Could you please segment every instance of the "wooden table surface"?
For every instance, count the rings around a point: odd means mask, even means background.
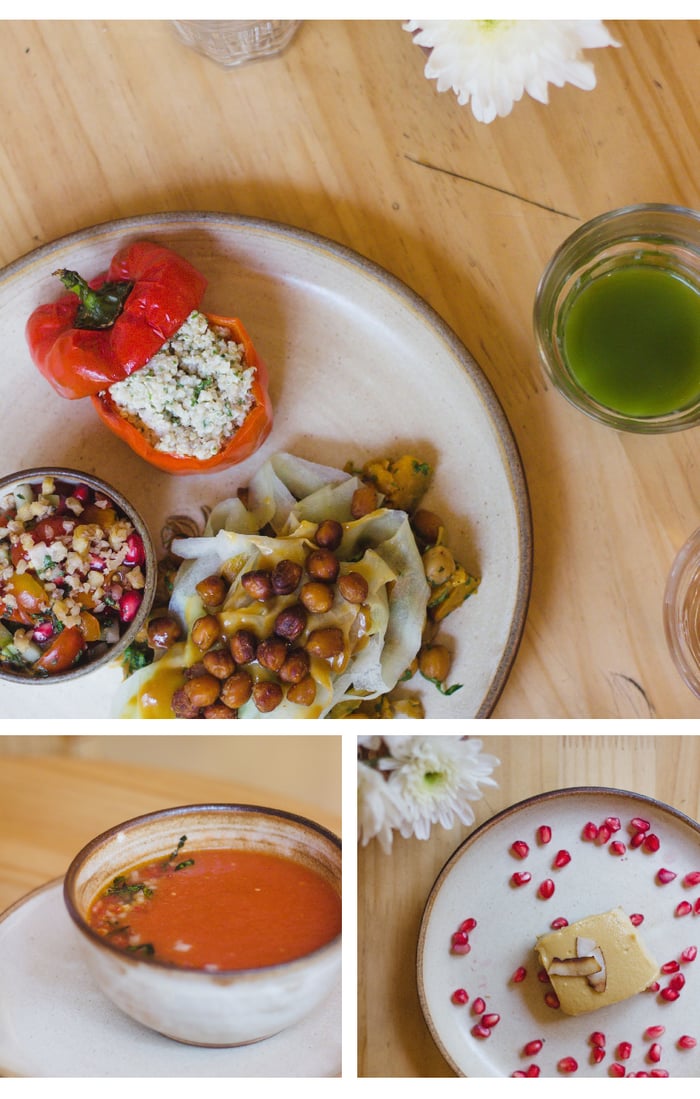
[[[306,21],[284,56],[228,72],[181,45],[167,21],[0,21],[0,110],[4,122],[0,164],[0,263],[9,263],[44,242],[109,219],[162,211],[213,210],[262,217],[313,231],[362,253],[408,284],[444,318],[475,356],[506,411],[525,465],[534,523],[534,574],[530,610],[519,653],[495,717],[691,717],[700,715],[700,703],[678,677],[666,649],[661,618],[663,586],[676,550],[700,523],[696,430],[652,438],[614,432],[578,413],[543,380],[530,327],[533,298],[540,274],[558,244],[586,219],[621,205],[650,201],[699,206],[700,131],[695,108],[700,98],[699,21],[610,21],[621,48],[589,51],[599,81],[594,91],[552,88],[548,106],[525,97],[508,117],[485,126],[423,75],[424,56],[397,21]]]
[[[419,1007],[415,969],[416,947],[423,908],[435,879],[450,855],[473,830],[498,812],[523,799],[550,790],[589,785],[623,789],[655,798],[700,821],[700,737],[623,735],[591,736],[574,734],[562,736],[484,736],[484,750],[494,754],[502,761],[494,773],[499,789],[487,788],[482,800],[474,804],[475,822],[470,828],[459,824],[450,830],[435,828],[427,841],[395,839],[391,854],[385,854],[374,840],[358,852],[358,961],[359,983],[358,1012],[359,1076],[449,1077],[454,1075],[434,1043]]]

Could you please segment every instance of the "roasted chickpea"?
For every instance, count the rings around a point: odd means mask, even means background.
[[[228,586],[222,577],[216,573],[205,578],[196,585],[196,590],[205,606],[210,607],[216,607],[221,605],[225,598],[228,588]]]
[[[306,568],[310,578],[316,580],[334,582],[337,578],[339,571],[340,565],[338,560],[332,551],[322,548],[310,552],[306,560]]]
[[[176,619],[168,615],[153,618],[148,624],[147,631],[148,644],[154,649],[165,650],[169,648],[180,638],[182,631],[180,626]]]
[[[343,527],[341,523],[332,519],[325,519],[318,526],[314,538],[315,543],[320,547],[335,550],[339,545],[343,536]]]
[[[359,572],[351,572],[341,575],[338,580],[338,590],[346,601],[352,604],[361,604],[367,599],[368,591],[368,582]]]
[[[196,620],[193,624],[191,632],[191,637],[194,644],[203,652],[212,648],[219,640],[221,636],[221,631],[219,621],[215,615],[206,615]]]
[[[224,681],[221,687],[220,700],[232,710],[236,710],[247,702],[251,695],[253,686],[252,678],[248,672],[239,670]]]
[[[309,706],[314,701],[316,694],[316,683],[312,676],[308,675],[298,682],[288,687],[286,696],[288,701],[296,704]]]
[[[230,652],[236,664],[246,664],[255,660],[258,641],[257,637],[253,631],[243,628],[236,631],[230,639],[229,644]]]
[[[294,649],[289,652],[279,671],[279,678],[285,683],[298,683],[308,674],[310,666],[310,658],[308,653],[302,649]]]
[[[300,604],[296,604],[286,608],[277,615],[274,625],[274,633],[279,636],[291,642],[297,640],[304,630],[307,622],[307,613],[304,607]]]
[[[241,585],[249,596],[253,599],[261,601],[265,601],[273,598],[275,594],[272,582],[272,575],[271,570],[258,569],[249,571],[241,576]]]
[[[285,660],[288,652],[288,647],[287,642],[280,637],[273,636],[263,640],[258,644],[256,656],[259,664],[271,671],[278,672]]]
[[[433,512],[426,509],[417,509],[411,519],[411,526],[418,540],[427,545],[434,545],[439,541],[444,524],[439,516]]]
[[[219,697],[221,686],[220,681],[212,675],[206,673],[188,680],[184,686],[184,690],[192,704],[201,708],[213,704]]]
[[[447,679],[451,667],[452,657],[451,653],[443,644],[432,644],[421,648],[418,655],[418,666],[422,675],[428,679],[442,683]]]
[[[201,660],[183,669],[183,673],[185,680],[197,677],[206,673],[206,668]]]
[[[199,707],[192,702],[186,692],[184,687],[180,687],[174,692],[171,701],[171,707],[176,718],[179,719],[196,719],[199,715]]]
[[[448,548],[443,545],[433,545],[423,555],[422,559],[425,574],[429,583],[434,586],[438,586],[450,578],[454,572],[456,567],[454,557]]]
[[[230,708],[222,702],[219,701],[209,706],[204,708],[202,712],[202,717],[206,719],[235,719],[237,715],[236,711]]]
[[[236,669],[236,665],[233,657],[228,649],[224,648],[218,648],[210,650],[204,654],[203,663],[208,673],[221,680],[225,679],[232,674]]]
[[[322,627],[311,632],[305,647],[310,654],[324,659],[331,659],[344,651],[344,638],[342,630],[337,627]]]
[[[350,509],[353,519],[359,519],[377,509],[379,503],[377,490],[372,484],[363,484],[354,491],[351,501]]]
[[[252,698],[256,707],[260,712],[267,713],[272,711],[279,706],[283,699],[283,690],[279,683],[268,681],[260,681],[253,686]]]
[[[275,595],[285,595],[293,593],[300,582],[303,573],[302,566],[298,563],[289,559],[284,559],[276,563],[272,571],[272,583]]]
[[[334,599],[334,589],[328,584],[321,581],[309,581],[302,586],[299,595],[300,601],[309,613],[324,614],[332,607]]]

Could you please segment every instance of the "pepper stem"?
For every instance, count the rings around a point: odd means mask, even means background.
[[[124,304],[134,285],[132,281],[105,282],[99,289],[92,289],[88,284],[77,272],[65,269],[59,269],[53,273],[59,277],[66,289],[76,294],[80,301],[74,324],[75,328],[90,329],[104,329],[112,326],[123,310]]]

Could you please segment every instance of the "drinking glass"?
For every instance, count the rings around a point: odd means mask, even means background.
[[[674,561],[666,584],[663,606],[664,629],[672,658],[683,680],[695,695],[700,698],[700,529],[697,529],[680,549]]]
[[[282,52],[291,41],[302,21],[270,20],[182,20],[172,23],[181,40],[196,51],[226,68],[230,68],[252,61],[276,55]]]

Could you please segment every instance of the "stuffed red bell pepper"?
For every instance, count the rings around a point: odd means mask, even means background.
[[[272,427],[272,410],[267,388],[267,373],[239,319],[207,316],[199,308],[207,282],[190,263],[166,247],[150,242],[136,242],[119,251],[104,274],[88,283],[73,271],[56,271],[69,293],[31,313],[27,326],[27,339],[34,363],[61,396],[72,399],[90,396],[102,421],[148,462],[169,473],[195,473],[232,466],[250,456],[264,441]]]

